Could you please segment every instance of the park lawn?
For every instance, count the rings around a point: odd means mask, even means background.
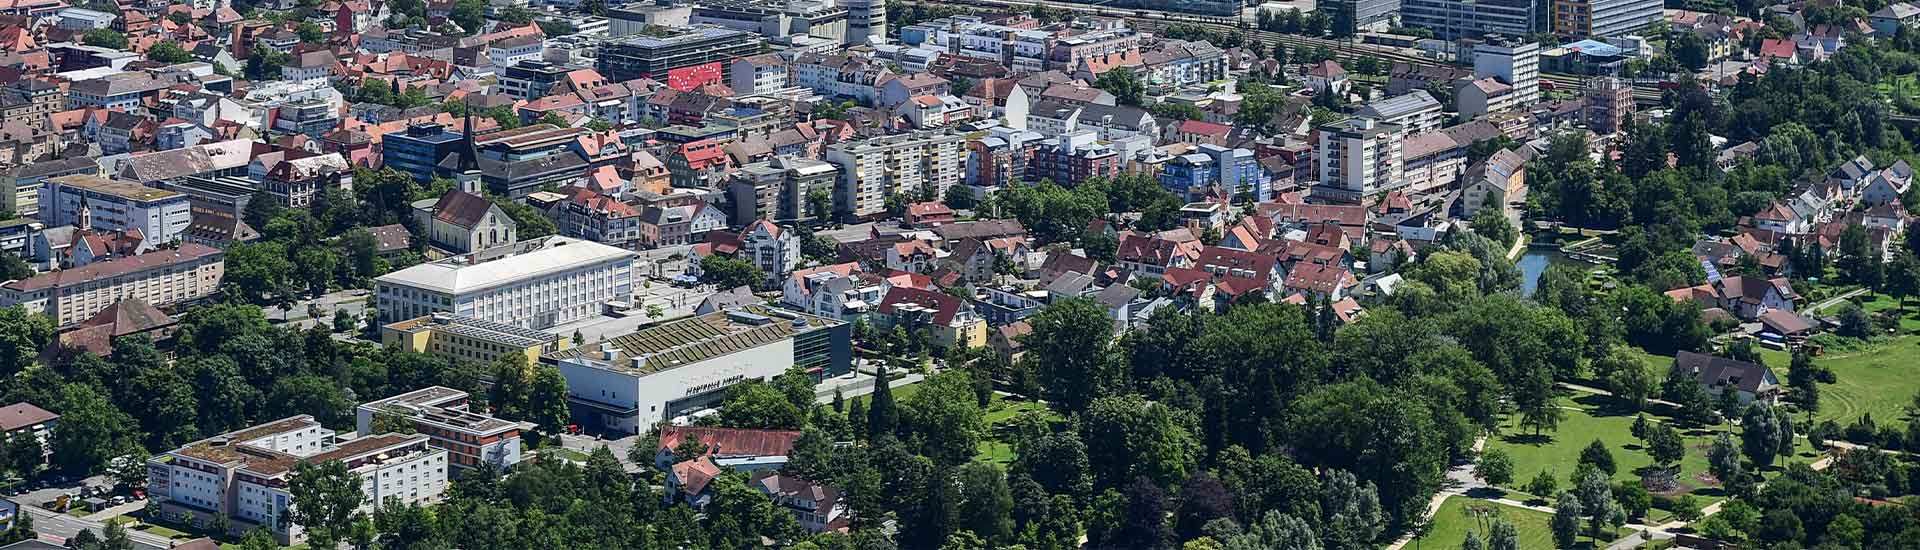
[[[1835,373],[1836,384],[1821,384],[1818,418],[1845,425],[1865,414],[1872,414],[1876,422],[1883,425],[1907,419],[1906,407],[1920,388],[1920,338],[1920,336],[1906,334],[1894,338],[1870,350],[1850,352],[1830,352],[1815,359],[1816,364],[1830,369]],[[1768,357],[1768,363],[1784,385],[1790,362]]]
[[[558,458],[562,458],[581,463],[585,463],[589,459],[588,455],[575,450],[556,446],[544,448],[538,451],[543,455],[550,454]]]
[[[895,379],[889,389],[897,403],[920,390],[917,382],[913,384],[901,385],[899,381]],[[861,403],[863,407],[871,405],[872,393],[862,395],[846,399],[850,404],[857,401]]]
[[[1612,453],[1616,464],[1613,481],[1639,481],[1637,470],[1652,465],[1652,458],[1632,434],[1633,414],[1612,407],[1617,401],[1609,397],[1582,394],[1558,399],[1564,414],[1556,430],[1535,435],[1518,427],[1519,416],[1511,415],[1501,421],[1500,435],[1488,439],[1487,448],[1504,450],[1514,461],[1515,470],[1513,483],[1505,488],[1516,490],[1542,471],[1550,471],[1563,490],[1570,487],[1569,475],[1574,471],[1581,451],[1595,439],[1603,441]],[[1707,429],[1682,429],[1688,449],[1681,463],[1680,484],[1690,491],[1701,488],[1706,484],[1693,478],[1693,474],[1707,471],[1706,455],[1713,434]],[[1670,420],[1649,414],[1649,421]]]
[[[1009,399],[997,393],[992,397],[988,409],[983,415],[987,428],[987,432],[977,446],[977,453],[973,461],[993,463],[1004,467],[1014,460],[1015,454],[1012,444],[1005,436],[1013,426],[1013,420],[1025,414],[1036,414],[1049,423],[1057,423],[1065,420],[1061,414],[1035,401],[1020,401]]]
[[[1407,548],[1459,548],[1470,529],[1484,539],[1488,530],[1480,517],[1469,516],[1468,510],[1491,511],[1516,527],[1520,548],[1554,548],[1550,525],[1551,515],[1543,512],[1460,496],[1451,496],[1446,499],[1431,519],[1431,525],[1427,532]]]

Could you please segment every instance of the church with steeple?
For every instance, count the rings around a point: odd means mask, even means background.
[[[465,253],[517,243],[517,223],[496,204],[484,197],[485,186],[475,141],[472,108],[463,119],[464,138],[457,154],[457,187],[438,199],[429,199],[414,203],[415,226],[424,232],[429,244],[453,253]]]

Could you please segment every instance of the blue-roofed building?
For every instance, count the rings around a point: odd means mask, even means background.
[[[1215,170],[1213,158],[1207,155],[1198,153],[1191,153],[1177,156],[1166,162],[1160,174],[1160,183],[1167,189],[1182,197],[1188,196],[1193,190],[1203,188],[1213,183]]]
[[[1586,39],[1545,50],[1541,54],[1542,71],[1585,75],[1608,76],[1617,76],[1631,56],[1617,45],[1590,39]]]
[[[384,165],[412,175],[417,181],[425,182],[433,179],[437,167],[443,159],[459,150],[463,143],[463,135],[437,123],[411,124],[404,132],[385,135],[382,145]]]
[[[1162,186],[1190,200],[1197,200],[1208,187],[1217,185],[1237,198],[1245,197],[1255,201],[1265,200],[1269,193],[1269,177],[1250,150],[1203,144],[1198,147],[1196,152],[1179,156],[1169,160],[1162,169],[1160,180]]]

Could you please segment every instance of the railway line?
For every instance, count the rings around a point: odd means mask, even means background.
[[[1419,66],[1445,66],[1450,64],[1419,55],[1414,49],[1260,30],[1243,17],[1224,17],[1145,9],[1116,8],[1107,6],[1049,0],[1016,1],[1012,0],[949,0],[954,3],[1000,9],[1026,9],[1035,4],[1077,13],[1126,19],[1132,27],[1144,32],[1159,32],[1174,24],[1190,24],[1221,32],[1239,32],[1262,45],[1285,44],[1290,53],[1306,48],[1323,48],[1333,53],[1335,60],[1347,64],[1364,57],[1372,57],[1386,63],[1406,63]],[[1568,74],[1542,73],[1541,80],[1552,83],[1555,89],[1578,93],[1586,90],[1588,77]],[[1657,84],[1635,82],[1634,97],[1638,105],[1658,105],[1663,94]]]

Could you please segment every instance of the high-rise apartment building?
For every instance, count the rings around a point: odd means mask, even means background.
[[[965,139],[962,135],[931,132],[916,132],[878,137],[836,144],[826,149],[825,160],[839,168],[839,185],[835,197],[835,212],[863,217],[884,213],[886,198],[896,194],[920,191],[930,187],[934,197],[942,197],[948,188],[963,181],[965,164]]]
[[[1539,44],[1522,39],[1493,36],[1473,47],[1474,78],[1493,77],[1513,87],[1514,102],[1522,106],[1532,105],[1539,100]]]
[[[1312,191],[1313,195],[1334,202],[1356,203],[1405,184],[1400,129],[1397,125],[1379,123],[1370,118],[1354,117],[1320,127],[1318,145],[1315,150],[1320,183]]]

